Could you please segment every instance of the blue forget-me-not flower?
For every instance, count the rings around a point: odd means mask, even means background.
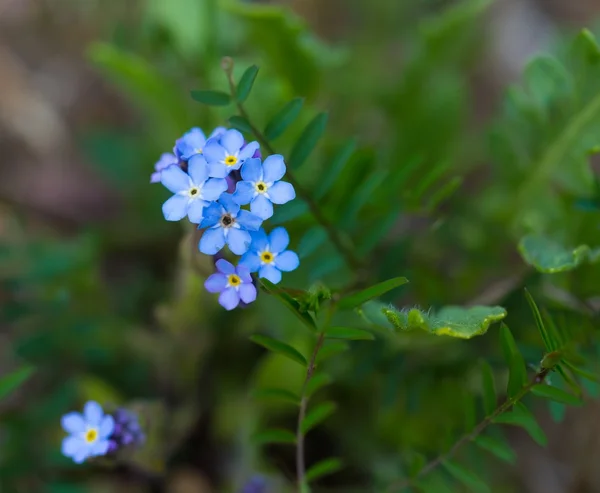
[[[104,455],[108,452],[110,443],[109,438],[114,429],[114,420],[112,416],[104,414],[102,407],[94,401],[90,401],[85,404],[83,414],[76,412],[72,412],[67,414],[62,417],[61,422],[63,429],[70,434],[62,443],[62,454],[71,458],[77,463],[81,463],[90,457],[100,456]]]
[[[227,131],[224,127],[217,127],[210,135],[208,139],[200,128],[194,127],[184,134],[181,138],[176,141],[174,152],[178,159],[186,161],[190,159],[193,155],[203,154],[205,146],[210,139],[217,139]]]
[[[227,189],[228,185],[225,179],[209,178],[209,167],[203,156],[194,154],[188,163],[188,173],[184,172],[179,166],[172,165],[162,171],[161,181],[164,186],[175,194],[163,204],[162,208],[165,219],[169,221],[177,221],[187,216],[192,223],[200,223],[203,217],[203,210],[210,202],[218,199]]]
[[[114,421],[114,429],[110,439],[109,453],[114,452],[126,447],[143,444],[145,437],[138,420],[138,416],[134,413],[124,408],[117,408],[112,414]]]
[[[199,242],[199,249],[202,253],[213,255],[220,251],[226,243],[235,255],[242,255],[249,249],[251,238],[249,231],[257,231],[261,225],[262,219],[248,211],[240,210],[240,206],[234,202],[230,194],[224,193],[217,202],[212,203],[204,209],[204,218],[200,224],[199,228],[207,228]]]
[[[277,227],[271,231],[270,235],[267,235],[263,228],[256,232],[251,233],[252,241],[249,251],[245,254],[240,261],[240,265],[244,265],[252,272],[258,272],[259,277],[267,279],[275,284],[279,283],[282,276],[281,271],[287,272],[295,270],[299,265],[299,256],[294,252],[286,249],[289,243],[289,236],[285,228],[281,227]]]
[[[259,146],[258,142],[252,142],[245,144],[244,139],[241,133],[234,129],[225,131],[218,139],[210,139],[204,148],[204,155],[210,166],[210,176],[218,178],[225,178],[231,171],[239,169],[246,160],[252,157]]]
[[[237,307],[241,300],[245,303],[251,303],[256,299],[257,293],[256,288],[253,284],[249,269],[242,265],[235,267],[229,262],[224,259],[220,259],[216,263],[217,272],[209,276],[205,282],[205,288],[212,293],[220,293],[219,302],[226,310],[231,310]]]
[[[170,153],[163,153],[160,158],[155,165],[155,172],[151,176],[150,183],[156,183],[160,182],[161,176],[162,171],[171,165],[178,164],[178,159],[174,154]]]
[[[273,214],[273,204],[283,204],[295,198],[295,190],[291,184],[280,180],[286,172],[286,167],[282,155],[271,155],[265,159],[262,165],[259,159],[248,159],[241,168],[241,176],[243,181],[238,182],[233,197],[236,202],[241,205],[250,204],[250,211],[263,219],[269,219]]]

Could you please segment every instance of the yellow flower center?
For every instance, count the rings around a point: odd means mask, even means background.
[[[238,276],[234,274],[230,274],[228,277],[228,282],[230,286],[237,286],[241,284],[241,280]]]
[[[260,256],[262,262],[267,263],[267,264],[272,262],[273,260],[273,255],[271,252],[265,251],[266,252],[262,252]]]
[[[198,154],[202,154],[203,151],[202,148],[197,148],[193,150],[196,152],[194,153]]]
[[[198,188],[194,187],[189,190],[189,195],[192,196],[192,197],[197,195],[199,191]]]
[[[88,443],[92,443],[96,441],[98,437],[98,430],[95,428],[90,428],[85,434],[84,440]]]
[[[238,160],[237,157],[229,155],[230,156],[227,156],[225,160],[225,164],[228,166],[232,166],[236,164]]]
[[[258,193],[265,193],[267,190],[267,186],[264,182],[260,181],[255,184],[255,188]]]

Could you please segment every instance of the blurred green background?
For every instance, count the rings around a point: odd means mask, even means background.
[[[305,98],[302,113],[289,131],[274,143],[287,158],[304,126],[321,111],[329,112],[326,135],[296,174],[338,226],[352,238],[373,282],[402,274],[412,282],[384,299],[400,307],[487,304],[507,307],[509,323],[530,363],[537,364],[543,351],[521,290],[525,285],[585,342],[597,324],[599,267],[593,265],[549,279],[528,267],[515,248],[523,233],[547,233],[572,245],[600,245],[598,207],[576,208],[581,201],[594,204],[593,168],[565,154],[565,167],[537,172],[536,161],[560,136],[576,103],[546,99],[549,71],[527,65],[525,90],[505,93],[507,85],[519,81],[528,60],[537,52],[550,52],[569,62],[563,46],[581,26],[593,27],[600,5],[597,1],[506,0],[497,2],[436,0],[296,0],[261,2],[213,0],[0,0],[0,375],[27,363],[38,369],[26,385],[0,403],[0,489],[1,493],[166,492],[235,492],[257,472],[269,478],[269,492],[293,491],[294,451],[288,446],[257,447],[249,437],[263,425],[293,428],[297,416],[295,407],[254,401],[250,391],[262,385],[299,389],[305,373],[296,363],[264,352],[247,340],[252,333],[270,333],[308,353],[312,338],[293,316],[263,292],[254,306],[227,314],[202,286],[212,269],[211,259],[197,252],[197,235],[182,223],[166,223],[159,207],[170,195],[162,186],[148,184],[153,165],[191,125],[210,130],[226,123],[233,109],[202,106],[189,97],[190,89],[228,89],[219,61],[224,55],[234,58],[236,78],[252,63],[261,68],[246,109],[260,128],[291,98]],[[338,404],[337,413],[307,437],[307,463],[333,455],[344,457],[346,468],[316,484],[315,491],[376,492],[402,474],[404,464],[415,451],[433,456],[446,448],[467,420],[459,397],[467,396],[479,357],[490,361],[504,379],[494,328],[483,338],[467,342],[422,335],[380,336],[373,343],[359,341],[326,363],[336,383],[323,392]],[[487,470],[493,492],[576,493],[600,491],[598,405],[592,403],[553,420],[545,406],[538,411],[550,445],[542,449],[518,429],[508,431],[519,460],[513,468],[475,456],[479,470]],[[60,416],[89,400],[138,407],[152,425],[149,445],[124,464],[77,467],[60,455]],[[280,207],[271,224],[286,224],[302,267],[283,278],[284,286],[306,289],[317,280],[340,288],[353,278],[301,201]],[[530,98],[553,111],[527,114],[523,100]],[[600,115],[584,131],[600,136]],[[334,168],[340,154],[350,156],[342,169]],[[595,78],[586,90],[595,96],[600,90]]]

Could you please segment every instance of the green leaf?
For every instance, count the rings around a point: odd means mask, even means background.
[[[567,405],[576,406],[580,406],[584,404],[579,398],[563,390],[546,384],[540,384],[532,387],[531,391],[534,395]]]
[[[366,330],[346,327],[334,326],[336,327],[331,327],[326,330],[326,337],[329,339],[336,339],[359,340],[374,340],[374,337],[372,333]]]
[[[509,367],[509,379],[507,387],[507,393],[510,398],[518,394],[527,383],[527,372],[525,362],[523,356],[519,353],[515,353],[512,357]]]
[[[251,438],[252,442],[258,445],[274,443],[289,444],[296,444],[296,436],[291,432],[287,430],[281,429],[270,429],[254,434]]]
[[[545,273],[557,273],[572,270],[579,266],[586,261],[593,263],[600,259],[600,248],[593,249],[586,245],[581,245],[574,248],[567,248],[556,242],[543,236],[535,235],[529,235],[522,238],[519,244],[519,251],[526,262],[540,272]]]
[[[284,389],[272,388],[262,388],[260,389],[256,389],[253,393],[253,397],[260,400],[276,400],[288,402],[297,405],[301,402],[299,396],[290,391]]]
[[[295,98],[289,102],[276,114],[272,118],[265,127],[264,133],[267,140],[273,140],[282,135],[285,131],[296,119],[299,115],[303,105],[304,99],[302,98]]]
[[[239,81],[236,90],[236,102],[242,103],[246,100],[250,93],[254,83],[259,70],[258,66],[252,65],[244,72]]]
[[[554,351],[558,346],[554,340],[553,341],[549,332],[545,326],[540,312],[535,301],[527,289],[525,287],[525,295],[528,303],[533,314],[536,325],[539,331],[545,346],[549,351]]]
[[[506,442],[495,437],[484,435],[480,435],[474,439],[474,443],[483,449],[491,453],[500,459],[513,464],[516,460],[516,455],[510,446]]]
[[[281,288],[264,278],[260,278],[259,281],[265,290],[270,294],[274,296],[292,312],[296,315],[298,319],[304,323],[309,329],[316,331],[317,327],[313,317],[308,313],[301,310],[300,303],[289,295]]]
[[[328,458],[317,463],[312,466],[306,471],[305,480],[309,482],[313,481],[323,476],[332,474],[340,470],[344,466],[341,460],[337,458]]]
[[[307,413],[305,417],[302,421],[300,427],[303,434],[305,434],[310,430],[325,420],[334,413],[337,407],[335,403],[328,401],[329,402],[324,402],[317,405]]]
[[[194,100],[210,106],[226,106],[231,103],[231,99],[230,95],[226,93],[221,91],[205,90],[194,90],[189,93]]]
[[[33,374],[36,369],[32,366],[24,366],[0,378],[0,400],[6,397],[26,382]]]
[[[287,344],[264,335],[254,335],[250,337],[251,341],[271,351],[285,356],[292,360],[297,362],[305,367],[309,364],[308,363],[304,356],[294,348]]]
[[[499,424],[505,424],[517,426],[524,428],[537,443],[543,446],[547,445],[547,439],[543,431],[532,414],[523,406],[515,406],[514,410],[500,415],[493,419],[493,422]]]
[[[229,118],[228,120],[231,126],[236,129],[240,131],[245,133],[252,134],[252,128],[250,124],[247,119],[241,116],[235,115]]]
[[[300,258],[305,258],[317,250],[327,239],[327,232],[321,225],[315,225],[308,230],[300,240],[298,244],[297,253]]]
[[[340,309],[351,309],[359,306],[374,298],[378,297],[398,287],[408,283],[408,280],[404,277],[396,277],[370,287],[359,292],[343,298],[339,301],[338,305]]]
[[[486,361],[482,361],[481,366],[483,397],[484,410],[487,416],[491,415],[495,410],[497,406],[497,399],[494,376],[491,366]]]
[[[575,365],[568,360],[564,360],[563,363],[571,370],[575,373],[588,380],[595,383],[600,383],[600,375],[591,372],[581,368]]]
[[[327,165],[327,166],[319,178],[314,194],[314,198],[318,200],[324,197],[336,181],[344,167],[351,157],[355,150],[356,146],[356,142],[354,139],[347,142],[339,151]]]
[[[327,113],[319,113],[305,128],[291,151],[289,161],[289,165],[291,169],[297,169],[305,162],[316,146],[319,140],[324,133],[328,118]]]
[[[304,393],[306,397],[310,397],[316,393],[317,391],[333,382],[333,380],[328,374],[324,373],[318,373],[315,375],[313,375],[307,384]]]
[[[442,466],[449,474],[469,488],[474,492],[490,493],[491,491],[487,485],[473,473],[453,462],[448,460],[442,461]]]
[[[309,211],[308,204],[297,197],[296,199],[280,206],[276,209],[270,221],[272,225],[278,225],[286,223],[303,215]]]
[[[519,354],[518,348],[517,348],[515,340],[509,328],[503,323],[502,323],[499,331],[500,341],[505,361],[509,364],[512,360],[514,354]]]
[[[477,306],[466,308],[455,306],[449,306],[443,308],[435,314],[429,314],[417,309],[411,309],[407,311],[399,311],[393,307],[382,307],[382,312],[392,326],[399,330],[412,330],[419,329],[437,335],[441,335],[465,339],[469,339],[475,336],[485,334],[490,325],[505,318],[507,313],[504,308],[496,306],[495,307]]]
[[[320,350],[317,356],[317,362],[321,362],[335,355],[339,354],[348,350],[350,346],[346,342],[338,340],[326,340]]]

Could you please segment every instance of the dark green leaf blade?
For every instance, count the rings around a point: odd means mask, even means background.
[[[471,490],[469,491],[485,493],[491,493],[491,491],[485,483],[473,473],[451,461],[447,460],[442,462],[442,465],[447,472],[456,479],[461,482]]]
[[[340,470],[344,466],[341,460],[337,458],[328,458],[317,463],[312,466],[306,471],[305,480],[309,482],[313,481],[323,476],[327,475],[332,474]]]
[[[274,140],[284,133],[284,132],[296,119],[299,115],[303,105],[304,99],[302,98],[295,98],[288,103],[275,115],[271,119],[266,126],[264,131],[265,137],[269,140]]]
[[[282,289],[277,286],[266,279],[260,277],[259,281],[266,291],[277,298],[309,328],[312,330],[316,331],[317,329],[316,323],[310,314],[300,309],[300,305],[298,302]]]
[[[203,90],[194,90],[190,92],[191,96],[194,100],[210,106],[226,106],[231,103],[231,99],[230,95],[226,93],[221,91]]]
[[[359,306],[374,298],[378,297],[392,290],[409,282],[405,277],[395,277],[370,287],[364,290],[341,299],[338,305],[340,309],[351,309]]]
[[[296,444],[296,436],[291,432],[287,430],[281,429],[269,429],[257,433],[252,436],[251,439],[253,443],[258,445],[275,443],[286,444]]]
[[[525,362],[523,356],[519,353],[515,353],[512,357],[509,367],[509,379],[507,389],[507,394],[512,397],[519,393],[526,384],[527,382],[527,372]]]
[[[327,329],[325,333],[327,339],[335,339],[358,340],[374,340],[374,335],[370,332],[366,330],[347,327],[334,326]]]
[[[540,384],[532,387],[531,391],[535,395],[542,398],[549,399],[549,400],[573,406],[580,406],[584,404],[579,398],[561,389],[545,384]]]
[[[312,409],[307,413],[305,417],[302,421],[300,426],[302,434],[305,434],[313,428],[325,420],[334,413],[337,407],[335,403],[331,402],[324,402],[319,404]]]
[[[302,165],[313,151],[324,132],[328,118],[328,113],[319,113],[305,128],[291,151],[289,161],[289,165],[291,169],[297,169]]]
[[[500,459],[512,464],[514,464],[516,460],[516,454],[506,442],[495,437],[485,435],[481,435],[474,439],[474,443],[483,449],[491,453]]]
[[[487,416],[491,415],[495,410],[497,406],[497,397],[494,376],[492,368],[486,361],[482,361],[481,368],[482,381],[483,399],[484,409]]]
[[[228,120],[231,126],[236,129],[240,131],[245,133],[252,134],[252,128],[250,124],[246,118],[236,115],[232,115]]]
[[[535,301],[527,289],[525,287],[525,294],[526,298],[531,310],[537,327],[539,331],[545,346],[548,351],[554,351],[558,346],[554,340],[553,341],[549,333],[544,324],[541,314],[537,305]]]
[[[324,387],[332,383],[333,381],[332,377],[325,373],[317,373],[317,374],[312,376],[312,377],[307,384],[305,389],[304,394],[307,398],[312,396],[319,390]]]
[[[301,402],[299,396],[288,390],[276,388],[261,388],[253,391],[252,395],[255,399],[264,400],[277,400],[291,403],[297,405]]]
[[[24,366],[0,378],[0,399],[3,399],[22,385],[30,378],[35,371],[35,367],[27,365],[29,366]]]
[[[329,191],[356,149],[356,141],[353,139],[346,143],[333,158],[319,179],[314,196],[316,200],[323,198],[328,191]]]
[[[239,81],[236,90],[236,102],[242,103],[246,100],[250,93],[254,83],[259,70],[258,66],[252,65],[244,72]]]
[[[251,341],[273,352],[283,355],[305,367],[306,367],[308,363],[304,356],[291,346],[287,344],[267,336],[257,334],[250,337]]]
[[[535,441],[540,445],[545,446],[547,443],[547,439],[544,432],[541,428],[532,414],[523,406],[516,406],[512,412],[503,413],[492,420],[495,423],[512,425],[521,427],[526,430],[533,439]]]

